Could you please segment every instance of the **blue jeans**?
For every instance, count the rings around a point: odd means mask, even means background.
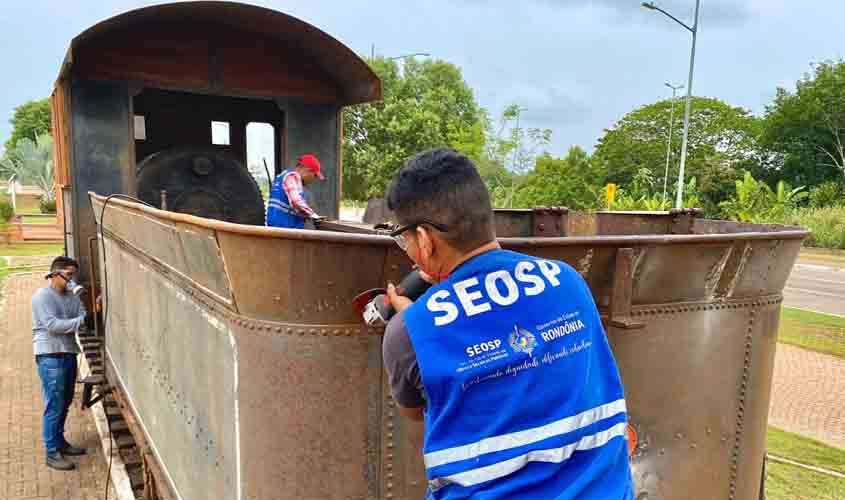
[[[64,435],[65,422],[73,399],[77,374],[77,355],[66,353],[59,355],[39,355],[35,357],[39,375],[42,382],[42,391],[45,407],[42,421],[44,443],[48,454],[60,451],[67,445]]]

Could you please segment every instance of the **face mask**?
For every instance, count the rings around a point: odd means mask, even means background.
[[[79,295],[83,292],[84,288],[73,280],[71,279],[66,282],[66,290],[74,295]]]

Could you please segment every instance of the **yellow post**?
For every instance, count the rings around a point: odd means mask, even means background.
[[[617,185],[613,183],[606,184],[606,194],[607,210],[611,210],[615,200],[615,196],[617,189]]]

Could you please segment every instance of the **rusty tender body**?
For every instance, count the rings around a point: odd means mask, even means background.
[[[317,29],[278,13],[235,4],[199,2],[142,9],[102,23],[75,40],[53,97],[59,178],[63,186],[68,252],[89,262],[95,291],[106,289],[105,374],[153,459],[148,463],[159,496],[185,499],[422,499],[425,480],[420,453],[409,441],[422,430],[401,419],[389,394],[381,364],[381,331],[363,326],[348,303],[359,292],[400,278],[410,269],[406,256],[391,240],[364,224],[328,222],[319,231],[287,230],[237,224],[151,208],[102,195],[135,192],[135,165],[157,148],[132,141],[133,95],[157,95],[159,88],[202,94],[204,99],[250,98],[280,111],[278,154],[285,159],[295,152],[320,151],[330,180],[316,198],[320,212],[337,215],[340,163],[339,111],[342,105],[378,98],[378,81],[353,54]],[[568,262],[587,279],[600,309],[625,383],[631,423],[637,437],[632,456],[638,499],[758,499],[765,450],[764,442],[781,294],[806,232],[793,228],[702,220],[693,211],[582,214],[559,209],[497,211],[496,231],[506,248]],[[214,33],[255,28],[276,61],[253,54],[250,39],[210,38],[190,20],[218,26]],[[166,36],[173,36],[171,51],[209,63],[201,69],[150,62]],[[313,87],[287,78],[293,65],[316,68],[326,80]],[[144,25],[149,45],[135,47],[118,34]],[[87,43],[98,38],[125,40],[99,52]],[[155,141],[163,148],[184,146],[166,134]],[[285,51],[274,37],[273,25],[284,26]],[[88,246],[97,223],[102,229],[102,242]],[[146,109],[152,138],[155,107]],[[190,40],[178,38],[177,25],[189,30]],[[100,244],[106,253],[87,260]],[[243,159],[235,140],[231,156]],[[231,50],[251,60],[227,57]]]

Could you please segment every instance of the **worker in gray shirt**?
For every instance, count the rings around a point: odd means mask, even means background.
[[[42,390],[45,406],[42,422],[47,466],[59,470],[74,470],[75,464],[66,460],[64,456],[77,456],[87,453],[84,449],[72,446],[64,439],[64,428],[69,408],[73,399],[77,372],[77,357],[79,350],[75,336],[86,324],[86,310],[75,292],[79,286],[74,281],[79,264],[71,258],[61,256],[53,259],[50,272],[47,276],[48,285],[38,290],[32,298],[32,321],[34,350],[38,373],[42,382]]]

